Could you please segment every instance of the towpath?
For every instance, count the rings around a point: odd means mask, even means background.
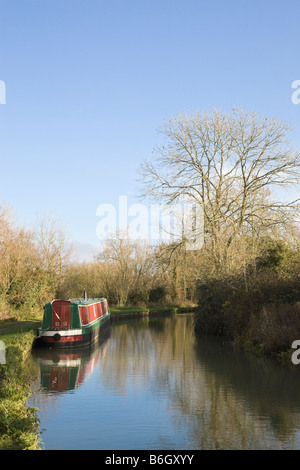
[[[39,325],[41,322],[37,320],[38,321],[28,321],[18,322],[9,326],[1,327],[0,329],[0,333],[7,330],[12,329],[20,328],[31,325]]]

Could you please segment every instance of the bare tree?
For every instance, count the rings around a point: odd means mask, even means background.
[[[117,304],[121,306],[125,305],[130,300],[130,296],[136,295],[139,292],[150,290],[153,274],[152,247],[139,241],[134,241],[120,237],[115,238],[107,239],[102,251],[97,258],[99,266],[102,271],[102,278],[105,278],[105,289],[109,298],[114,299]]]
[[[40,261],[40,267],[44,274],[45,279],[45,283],[54,295],[60,294],[62,290],[63,275],[69,262],[73,247],[69,240],[62,223],[53,217],[49,216],[40,216],[35,233],[35,241],[38,249]]]
[[[142,178],[144,188],[143,195],[168,204],[179,201],[185,196],[203,206],[205,230],[205,247],[211,251],[217,271],[227,266],[231,248],[242,235],[252,237],[257,233],[265,232],[278,225],[282,226],[290,220],[293,211],[298,208],[299,199],[286,201],[281,200],[278,195],[278,189],[300,185],[300,153],[289,148],[287,136],[291,129],[288,125],[272,118],[260,118],[256,112],[247,112],[243,110],[234,110],[228,114],[215,109],[211,113],[205,112],[189,115],[181,115],[165,122],[162,132],[166,139],[166,143],[156,148],[154,160],[143,162],[139,172]]]
[[[65,229],[63,227],[61,222],[52,217],[40,216],[35,233],[36,241],[40,251],[40,255],[43,269],[48,272],[60,275],[64,267],[68,264],[72,250],[72,246],[69,242]]]

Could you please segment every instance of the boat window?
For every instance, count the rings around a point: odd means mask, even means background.
[[[106,314],[107,313],[106,302],[104,301],[100,303],[102,304],[101,305],[103,314]]]
[[[97,310],[97,317],[99,318],[101,315],[101,304],[99,303],[98,302],[96,306]]]
[[[83,325],[85,325],[89,323],[89,319],[88,308],[86,307],[80,307],[80,311],[81,321]]]

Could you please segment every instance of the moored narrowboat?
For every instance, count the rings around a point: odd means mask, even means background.
[[[102,330],[106,328],[110,322],[110,314],[106,298],[92,299],[84,298],[82,299],[76,299],[64,300],[56,299],[50,302],[45,305],[42,326],[38,331],[35,343],[37,346],[60,347],[74,347],[87,345],[96,340]]]

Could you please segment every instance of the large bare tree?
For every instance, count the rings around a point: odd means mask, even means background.
[[[170,204],[179,201],[185,196],[203,207],[205,234],[205,246],[211,252],[216,270],[228,266],[228,258],[233,246],[237,247],[240,239],[264,234],[275,227],[282,227],[290,219],[292,211],[299,207],[297,197],[284,201],[280,190],[298,186],[300,179],[300,153],[290,148],[287,137],[291,129],[289,125],[272,118],[262,118],[255,112],[234,109],[229,113],[214,109],[210,112],[203,112],[190,115],[185,114],[166,121],[161,131],[166,139],[165,143],[155,148],[153,160],[144,162],[139,170],[143,183],[143,195],[152,198],[157,202]]]

